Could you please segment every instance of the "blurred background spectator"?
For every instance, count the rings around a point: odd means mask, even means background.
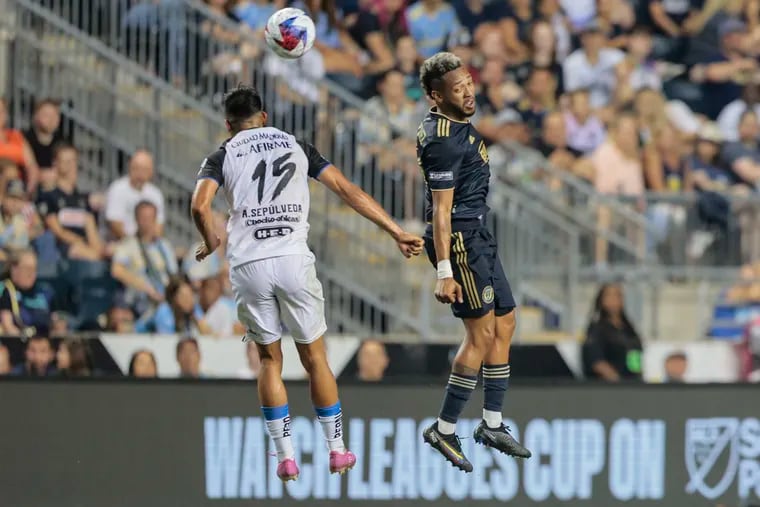
[[[389,365],[389,360],[384,343],[377,340],[364,340],[357,353],[357,364],[358,368],[357,377],[361,382],[381,382],[384,378],[385,372]]]
[[[179,376],[183,378],[199,378],[203,377],[200,366],[201,360],[201,355],[198,341],[190,336],[179,340],[176,347],[176,357],[180,371]]]
[[[27,376],[44,377],[58,374],[55,363],[55,357],[52,345],[49,339],[44,336],[33,336],[27,340],[25,351],[25,361],[13,368],[11,374],[18,376]]]
[[[31,126],[23,132],[24,136],[32,151],[40,171],[40,190],[45,191],[52,190],[55,186],[55,172],[53,168],[54,148],[56,144],[65,141],[59,129],[61,122],[60,104],[52,99],[46,98],[37,102],[34,108]]]
[[[23,250],[15,254],[9,263],[10,267],[9,273],[0,287],[0,324],[4,333],[8,335],[28,337],[49,332],[51,324],[51,313],[53,309],[54,294],[47,288],[37,283],[37,258],[33,250]]]
[[[12,368],[9,351],[7,347],[0,343],[0,376],[9,375],[11,372]]]
[[[154,354],[148,350],[137,350],[132,356],[129,363],[128,372],[128,376],[135,378],[156,378],[158,373],[156,360]]]
[[[684,352],[679,351],[669,354],[667,357],[664,364],[665,370],[665,382],[670,383],[684,383],[686,380],[686,376],[688,369],[688,357]]]
[[[606,284],[601,287],[595,299],[593,311],[583,347],[583,364],[584,374],[589,378],[594,378],[610,382],[616,382],[622,380],[641,380],[641,362],[642,342],[638,334],[626,315],[622,287],[617,284]]]

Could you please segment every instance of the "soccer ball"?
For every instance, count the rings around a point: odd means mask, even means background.
[[[311,49],[315,40],[316,32],[314,23],[310,17],[300,9],[292,8],[284,8],[274,13],[268,20],[265,30],[265,37],[267,45],[279,56],[286,59],[296,59],[302,56]]]

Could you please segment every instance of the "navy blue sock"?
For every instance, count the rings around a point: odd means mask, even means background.
[[[439,416],[439,429],[444,433],[453,433],[452,425],[455,425],[459,417],[477,384],[477,376],[469,376],[451,372],[446,389],[446,393]],[[441,420],[451,426],[440,424]]]
[[[482,370],[484,393],[484,411],[498,413],[499,422],[496,425],[496,421],[486,420],[489,426],[493,427],[501,424],[501,413],[505,394],[508,386],[510,375],[510,365],[506,364],[488,365],[484,364]],[[484,419],[492,419],[484,417]]]

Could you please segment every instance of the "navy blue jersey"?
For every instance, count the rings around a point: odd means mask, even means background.
[[[433,107],[419,127],[417,135],[417,150],[418,162],[422,169],[426,184],[426,198],[425,221],[432,222],[432,191],[454,189],[452,216],[452,228],[456,220],[482,218],[488,210],[486,203],[490,177],[490,170],[487,149],[483,138],[471,123],[452,120],[440,114]]]

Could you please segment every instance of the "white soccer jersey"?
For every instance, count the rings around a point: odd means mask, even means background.
[[[231,268],[252,261],[285,255],[308,254],[307,237],[309,228],[308,219],[310,200],[308,181],[309,176],[316,178],[330,163],[311,145],[297,140],[292,135],[271,126],[242,131],[224,143],[221,148],[206,158],[201,165],[198,178],[213,178],[221,187],[229,207],[227,254]]]

